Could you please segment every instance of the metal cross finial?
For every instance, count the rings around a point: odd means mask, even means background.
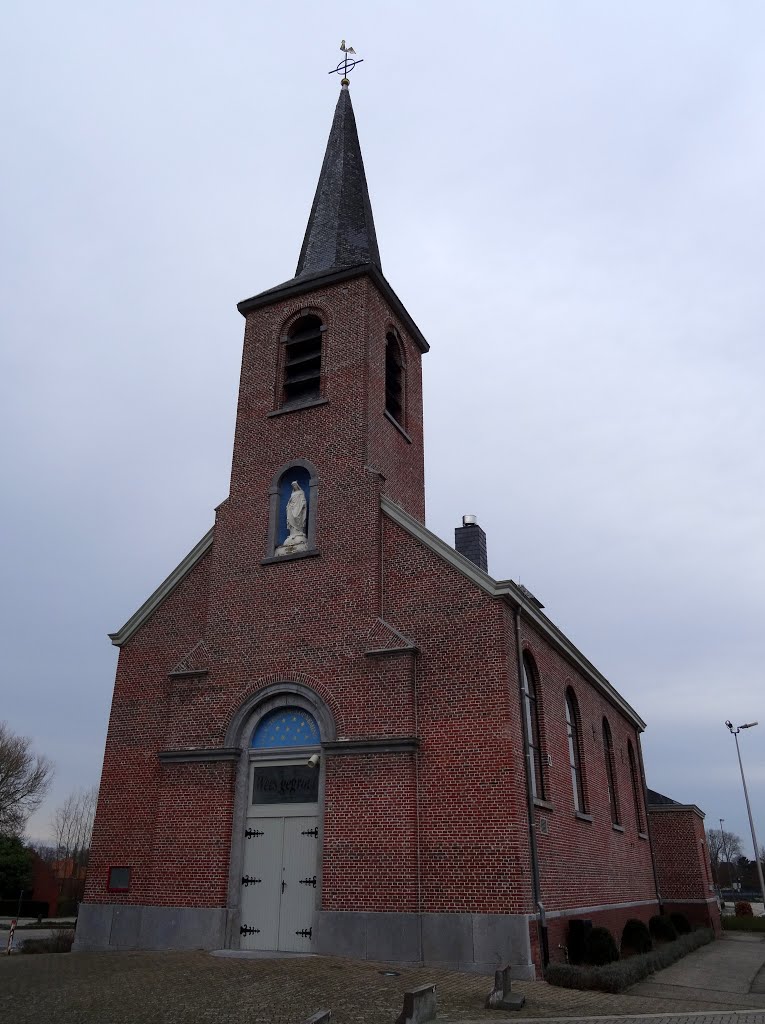
[[[327,73],[332,74],[342,74],[341,86],[349,86],[348,74],[359,63],[363,62],[363,59],[353,60],[350,55],[356,56],[353,47],[347,46],[345,40],[341,40],[340,48],[344,55],[344,59],[339,62],[336,68]]]

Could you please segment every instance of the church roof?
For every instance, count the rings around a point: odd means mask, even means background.
[[[383,275],[362,156],[348,87],[344,85],[341,89],[295,275],[291,279],[239,302],[237,308],[242,315],[273,303],[363,275],[372,279],[422,353],[429,351],[429,345],[405,307]]]
[[[338,99],[316,191],[295,275],[296,278],[371,263],[381,271],[381,265],[371,206],[354,115],[348,85],[343,85]]]

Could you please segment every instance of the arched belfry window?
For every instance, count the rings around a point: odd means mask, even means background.
[[[295,407],[312,402],[321,396],[322,338],[324,327],[319,317],[313,314],[306,314],[292,324],[284,341],[285,348],[283,362],[282,407]]]
[[[543,767],[543,756],[540,725],[538,675],[533,660],[528,652],[524,652],[522,660],[527,739],[528,743],[527,755],[532,786],[533,798],[545,800],[545,791]]]
[[[266,557],[265,561],[276,561],[287,558],[307,557],[318,554],[316,544],[319,480],[315,467],[308,461],[299,459],[282,467],[274,476],[269,493],[270,502]]]
[[[603,748],[607,780],[608,792],[612,823],[620,826],[620,815],[619,798],[616,780],[616,770],[612,736],[608,721],[604,718],[602,723],[603,743]]]
[[[401,342],[393,331],[389,331],[386,336],[385,361],[385,411],[397,421],[401,426],[405,426],[405,369]]]
[[[315,746],[320,744],[320,732],[317,722],[309,712],[300,707],[289,707],[275,708],[261,718],[254,731],[251,742],[251,747],[257,749],[268,749]]]

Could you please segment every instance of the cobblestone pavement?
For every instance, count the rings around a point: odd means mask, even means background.
[[[602,1017],[611,1020],[626,1015],[708,1012],[689,1018],[689,1024],[722,1024],[723,1019],[740,1024],[765,1024],[765,996],[762,1000],[763,1012],[721,1016],[722,1011],[742,1006],[734,995],[729,1002],[712,1004],[693,998],[668,1003],[662,999],[559,989],[540,982],[516,982],[512,987],[526,995],[526,1005],[519,1014],[482,1009],[491,978],[424,967],[402,967],[325,957],[251,960],[215,957],[203,952],[173,953],[126,952],[99,954],[58,954],[0,957],[0,1020],[4,1022],[60,1022],[66,1024],[299,1024],[319,1009],[332,1008],[334,1024],[393,1024],[401,1010],[403,991],[420,984],[436,982],[440,1021],[464,1024],[511,1019],[568,1018]],[[383,976],[384,969],[401,971],[397,977]],[[679,1024],[685,1017],[673,1016],[670,1024]]]

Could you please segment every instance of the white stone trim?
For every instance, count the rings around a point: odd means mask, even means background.
[[[552,911],[545,911],[545,918],[550,919],[577,916],[581,916],[603,912],[626,909],[643,906],[658,905],[659,900],[656,898],[648,900],[630,901],[585,907],[567,908],[562,910]],[[533,919],[538,919],[540,915],[528,915]],[[666,902],[680,902],[674,901],[666,900]]]
[[[542,635],[630,721],[641,732],[647,725],[608,681],[549,619],[525,597],[517,584],[510,580],[497,581],[426,528],[385,495],[381,495],[381,510],[392,520],[492,597],[504,598],[521,611],[524,617],[536,627]]]
[[[126,622],[118,631],[109,634],[112,644],[119,647],[126,643],[153,613],[156,609],[176,588],[201,559],[212,547],[214,535],[214,526],[208,532],[176,567],[157,589]]]

